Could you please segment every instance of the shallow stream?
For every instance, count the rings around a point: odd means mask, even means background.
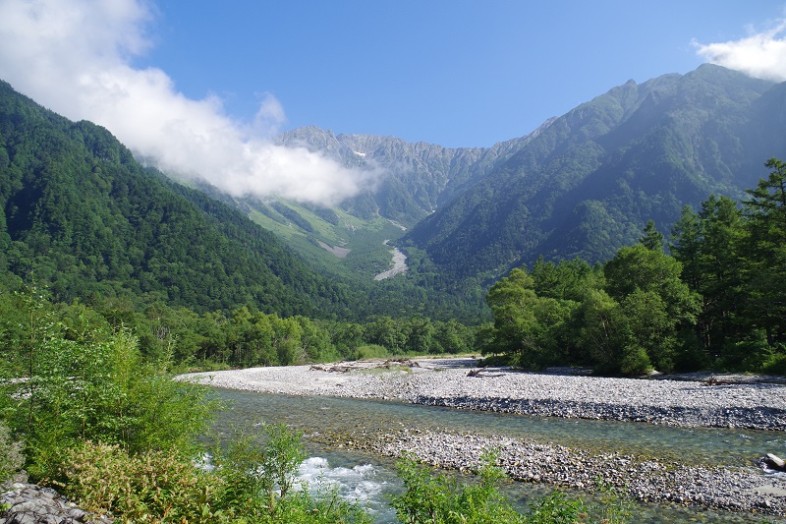
[[[217,390],[219,397],[229,405],[220,414],[218,427],[226,431],[255,432],[261,424],[282,422],[304,431],[311,456],[301,469],[301,476],[313,486],[335,486],[342,494],[372,508],[380,522],[394,522],[394,515],[386,504],[388,495],[401,488],[390,461],[384,458],[347,450],[338,450],[319,442],[321,436],[338,433],[358,438],[403,429],[438,430],[513,437],[599,451],[617,451],[692,464],[749,465],[766,453],[786,450],[786,433],[730,429],[698,428],[678,428],[639,423],[550,418],[465,411],[390,402],[320,397],[297,397],[225,390]],[[635,522],[760,522],[753,515],[707,512],[665,506],[642,505],[637,507]],[[523,483],[512,483],[508,490],[514,499],[522,503],[534,495],[543,494],[543,488]]]

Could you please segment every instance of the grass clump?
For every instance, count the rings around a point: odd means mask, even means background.
[[[440,474],[435,474],[428,468],[418,463],[414,459],[406,458],[399,462],[398,471],[404,483],[405,491],[393,500],[393,505],[401,522],[407,524],[431,523],[436,524],[510,524],[525,523],[524,517],[518,513],[496,488],[496,483],[504,474],[488,461],[479,471],[480,483],[463,485],[455,478]]]
[[[399,473],[404,483],[404,492],[394,498],[393,503],[398,519],[405,524],[588,524],[594,522],[601,524],[623,524],[629,521],[630,513],[628,504],[613,488],[600,486],[603,499],[600,510],[590,511],[583,500],[571,497],[557,490],[531,504],[526,512],[519,512],[497,487],[499,481],[505,478],[504,472],[495,465],[495,456],[488,452],[483,458],[483,464],[479,470],[477,482],[463,483],[455,477],[437,473],[411,458],[406,458],[399,462]]]
[[[355,360],[360,360],[382,358],[388,358],[390,354],[384,346],[373,344],[368,344],[366,345],[362,345],[356,348],[355,353]]]

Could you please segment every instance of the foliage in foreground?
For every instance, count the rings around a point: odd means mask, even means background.
[[[161,370],[169,366],[164,362],[149,363],[138,351],[136,338],[124,331],[65,338],[63,328],[43,301],[35,301],[28,309],[28,339],[20,349],[0,386],[0,477],[9,477],[23,465],[34,481],[55,486],[82,506],[100,512],[111,512],[120,522],[259,523],[321,522],[364,523],[369,520],[363,511],[338,499],[336,493],[317,499],[293,488],[294,475],[304,455],[299,435],[279,425],[268,428],[266,447],[239,445],[214,452],[213,469],[200,468],[194,460],[206,451],[198,439],[205,434],[217,405],[206,397],[207,389],[174,381]],[[9,379],[9,372],[25,374],[22,378]]]
[[[100,513],[111,512],[123,523],[141,523],[187,522],[193,524],[252,523],[367,523],[371,521],[361,509],[338,498],[337,494],[329,494],[323,499],[315,499],[305,490],[290,492],[277,483],[277,475],[266,468],[259,468],[256,460],[280,462],[281,457],[303,452],[296,437],[279,426],[275,431],[291,439],[286,449],[271,447],[258,453],[246,453],[250,448],[232,451],[217,458],[214,469],[199,468],[191,459],[176,452],[148,451],[134,456],[118,446],[86,442],[70,451],[59,469],[59,483],[66,495],[78,501],[86,509]],[[283,478],[290,484],[299,463],[287,462]]]
[[[393,505],[400,521],[406,524],[421,524],[425,523],[442,524],[494,524],[523,523],[527,521],[510,504],[495,487],[495,483],[500,479],[500,470],[487,464],[479,471],[480,483],[462,485],[456,478],[441,474],[433,474],[431,470],[411,459],[404,459],[399,463],[398,472],[404,483],[405,491],[393,500]]]
[[[505,477],[504,472],[493,465],[493,454],[485,456],[484,463],[478,473],[478,482],[463,483],[454,476],[439,474],[409,458],[400,461],[397,468],[406,488],[403,493],[394,498],[393,505],[401,522],[405,524],[576,524],[594,522],[606,524],[624,524],[630,516],[626,503],[613,489],[603,488],[603,504],[599,511],[589,512],[587,505],[580,499],[572,498],[557,490],[531,504],[527,513],[518,512],[497,487],[497,483]]]
[[[176,383],[139,358],[135,338],[121,331],[106,341],[81,343],[47,335],[44,330],[37,344],[21,357],[28,375],[23,381],[10,382],[6,387],[4,415],[15,434],[20,436],[26,444],[27,469],[35,479],[50,477],[62,456],[71,448],[86,440],[118,445],[132,453],[161,449],[175,449],[189,452],[194,451],[197,437],[205,430],[211,419],[215,404],[206,400],[204,390],[192,385]]]

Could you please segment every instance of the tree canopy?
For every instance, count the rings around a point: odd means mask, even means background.
[[[669,254],[664,251],[663,237],[649,220],[638,244],[621,248],[612,259],[594,269],[579,261],[554,263],[536,262],[530,274],[523,268],[514,269],[489,291],[488,301],[494,315],[494,326],[484,348],[487,352],[507,354],[517,362],[534,368],[549,365],[589,365],[604,373],[640,374],[656,368],[660,371],[689,370],[709,367],[786,373],[786,164],[773,158],[765,164],[771,174],[746,193],[750,196],[740,204],[726,197],[709,196],[698,213],[687,206],[673,230]]]

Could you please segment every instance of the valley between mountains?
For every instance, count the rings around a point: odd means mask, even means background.
[[[82,520],[114,517],[120,522],[297,522],[371,522],[370,513],[336,496],[328,501],[291,488],[308,444],[399,458],[404,494],[393,500],[401,515],[414,514],[433,501],[451,515],[474,511],[495,522],[535,522],[540,510],[574,515],[566,521],[631,521],[626,508],[636,500],[641,516],[668,506],[694,516],[706,510],[721,522],[783,518],[786,484],[766,453],[783,455],[786,403],[786,151],[786,85],[705,64],[694,71],[618,85],[526,134],[489,147],[457,148],[306,127],[276,135],[275,146],[313,153],[369,180],[363,190],[332,207],[248,193],[231,195],[187,174],[162,172],[97,124],[66,119],[0,81],[0,465],[0,480],[24,479],[57,487],[92,513],[78,512]],[[514,486],[559,488],[522,511],[500,494],[495,480],[503,473],[519,482]],[[216,419],[237,413],[219,402],[229,396],[252,407],[253,428],[230,438]],[[479,474],[479,482],[465,485],[405,458],[434,466]],[[11,500],[26,507],[20,493],[44,494],[48,506],[70,511],[54,494],[20,483]],[[595,441],[632,441],[631,452],[596,448]],[[713,377],[702,381],[662,379],[687,373]],[[213,390],[173,377],[187,374],[193,381],[219,388]],[[461,505],[475,497],[486,502],[469,510]],[[205,447],[205,435],[228,446]],[[520,426],[549,428],[535,436]],[[474,426],[460,432],[465,415]],[[679,457],[681,442],[692,455]]]

